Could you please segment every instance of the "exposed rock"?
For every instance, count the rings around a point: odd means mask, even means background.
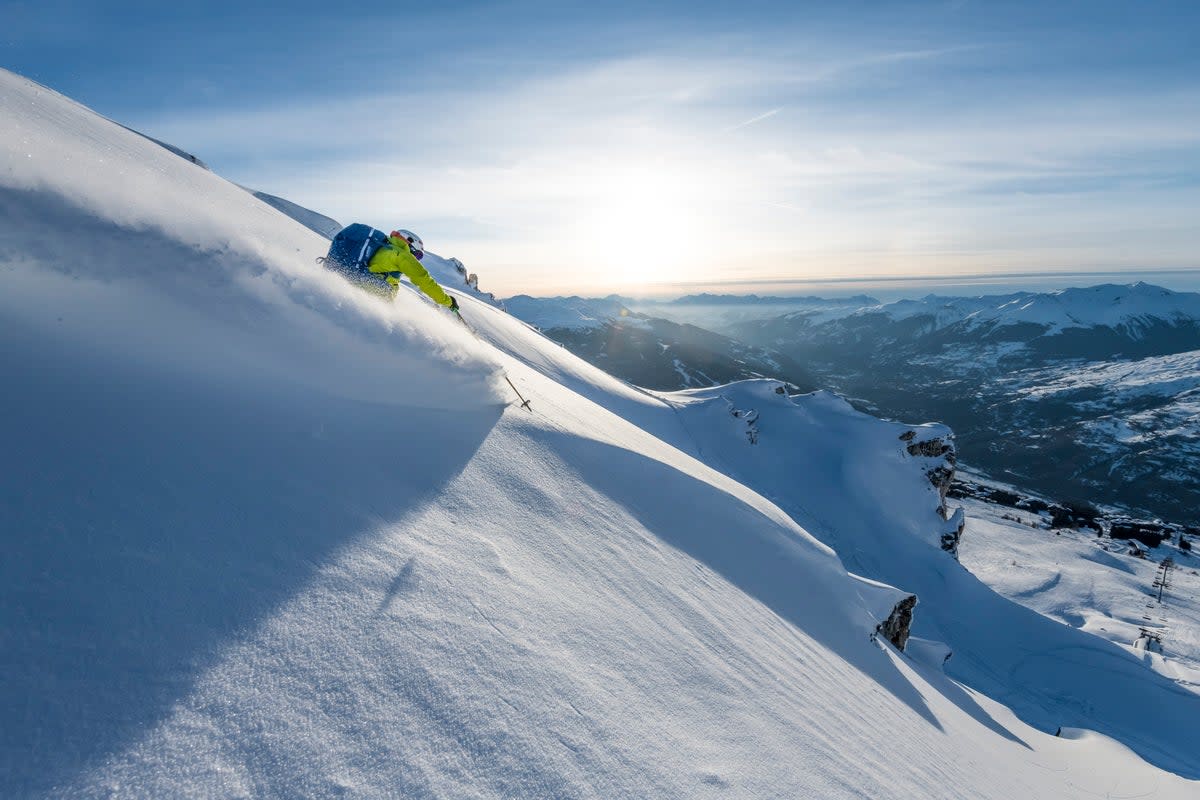
[[[757,426],[759,417],[759,413],[757,409],[739,409],[735,407],[732,402],[725,398],[725,401],[729,408],[732,416],[745,422],[746,426],[745,433],[750,444],[757,444],[759,435],[759,430]]]
[[[957,559],[958,555],[958,546],[965,528],[965,514],[963,508],[958,507],[946,521],[947,527],[943,532],[940,541],[941,548]]]
[[[876,633],[883,636],[901,651],[905,649],[909,636],[913,615],[913,611],[917,602],[917,595],[910,595],[896,604],[888,618],[879,624],[876,628]]]
[[[949,465],[940,465],[927,471],[926,473],[932,485],[938,490],[939,496],[939,512],[945,517],[947,513],[945,503],[946,498],[953,481],[954,471],[953,467]]]
[[[907,450],[910,454],[916,456],[933,457],[948,456],[953,458],[954,454],[954,445],[944,441],[940,438],[936,437],[930,439],[918,442],[914,442],[908,445]]]
[[[909,430],[899,436],[900,441],[909,442],[905,450],[912,456],[937,460],[925,469],[925,473],[930,482],[937,489],[939,499],[937,512],[944,522],[938,534],[940,547],[957,559],[957,550],[965,525],[965,517],[961,508],[951,511],[945,503],[954,482],[956,459],[956,452],[952,436],[935,436],[917,441],[917,430]]]

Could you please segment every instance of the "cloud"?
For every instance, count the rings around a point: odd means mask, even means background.
[[[738,243],[736,253],[704,251],[690,259],[693,274],[824,269],[914,270],[1004,258],[1030,265],[1050,252],[1061,266],[1104,257],[1120,227],[1164,264],[1200,240],[1174,228],[1162,247],[1140,233],[1197,205],[1195,182],[1165,188],[1164,180],[1200,174],[1200,105],[1195,87],[1138,87],[1121,91],[1099,82],[1069,90],[1014,85],[1009,96],[977,94],[968,85],[955,89],[953,70],[999,68],[990,48],[952,47],[803,56],[779,46],[728,55],[714,47],[581,62],[438,92],[419,82],[414,89],[337,98],[298,97],[263,108],[143,118],[137,127],[195,152],[219,170],[225,156],[236,168],[233,179],[289,198],[346,221],[410,221],[434,248],[505,270],[515,288],[533,285],[550,270],[570,270],[593,261],[595,242],[579,233],[587,219],[617,218],[621,202],[683,238],[716,230]],[[1075,251],[1050,229],[1076,234]]]

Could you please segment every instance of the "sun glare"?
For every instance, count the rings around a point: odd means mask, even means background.
[[[587,186],[581,186],[581,211],[568,232],[570,249],[576,253],[580,267],[594,272],[598,281],[624,286],[675,281],[686,278],[704,251],[704,242],[709,233],[694,178],[660,168],[648,167],[596,176]]]

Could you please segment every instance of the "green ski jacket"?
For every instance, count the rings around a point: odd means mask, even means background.
[[[405,276],[435,302],[449,308],[452,302],[450,296],[446,294],[420,262],[413,256],[408,242],[401,237],[389,237],[390,246],[385,246],[379,249],[369,262],[368,267],[370,272],[384,277],[391,286],[393,297],[399,285],[401,276]]]

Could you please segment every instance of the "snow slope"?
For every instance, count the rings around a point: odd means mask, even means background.
[[[1096,537],[1094,532],[1066,529],[1048,530],[1044,520],[1027,511],[999,507],[969,499],[965,501],[968,523],[961,550],[963,563],[990,586],[1007,597],[1050,618],[1108,640],[1131,651],[1142,627],[1163,631],[1163,653],[1133,653],[1150,668],[1200,691],[1200,557],[1165,545],[1157,555],[1160,560],[1167,552],[1176,563],[1161,603],[1151,593],[1161,563],[1128,555],[1128,542]]]
[[[8,797],[367,796],[390,797],[992,797],[1195,796],[1197,784],[1144,763],[1116,741],[1083,731],[1052,737],[1022,723],[1005,708],[869,637],[881,613],[903,593],[847,574],[838,557],[763,495],[704,463],[687,399],[663,400],[607,377],[492,306],[457,292],[479,338],[411,292],[384,304],[315,267],[325,240],[232,185],[40,86],[0,70],[0,367],[3,371],[0,523],[6,554],[0,565],[0,794]],[[829,473],[827,507],[856,508],[856,475]],[[878,487],[904,487],[912,467],[894,460],[875,465]],[[533,413],[512,406],[500,369],[533,401]],[[897,517],[928,503],[904,497]],[[1193,774],[1197,765],[1159,762]]]
[[[1070,629],[1004,598],[936,548],[945,523],[933,513],[934,504],[926,499],[933,488],[911,469],[908,481],[897,479],[900,464],[913,459],[899,436],[906,430],[917,430],[916,441],[946,436],[937,426],[911,427],[869,418],[827,392],[787,399],[750,383],[683,395],[681,413],[689,432],[712,464],[774,501],[814,536],[834,548],[850,571],[910,590],[921,598],[912,634],[925,639],[948,643],[955,654],[946,669],[953,677],[1013,707],[1025,720],[1051,731],[1060,726],[1092,728],[1118,738],[1148,759],[1194,776],[1198,774],[1191,744],[1200,734],[1200,696],[1189,682],[1181,683],[1146,667],[1141,657],[1082,630]],[[745,435],[743,420],[753,412],[757,434],[752,444]],[[968,543],[976,524],[969,520],[963,541]],[[730,419],[729,409],[740,410],[741,417]]]
[[[344,227],[337,221],[285,199],[263,192],[246,189],[256,197],[326,239],[331,239]]]

